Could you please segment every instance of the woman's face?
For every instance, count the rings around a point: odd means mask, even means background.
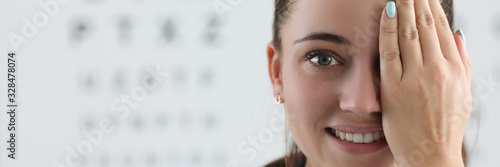
[[[281,53],[281,68],[279,72],[281,76],[276,78],[281,82],[273,82],[275,93],[281,93],[284,100],[289,122],[290,129],[295,141],[303,153],[308,157],[307,166],[390,166],[395,165],[392,155],[383,137],[376,137],[383,134],[382,130],[381,109],[379,95],[379,63],[378,38],[380,17],[388,0],[298,0],[292,6],[290,15],[281,27],[282,46]],[[352,142],[342,140],[344,136]],[[269,48],[274,48],[271,43]]]

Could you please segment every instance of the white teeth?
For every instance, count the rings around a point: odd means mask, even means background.
[[[363,134],[357,133],[356,132],[353,136],[353,142],[356,143],[363,143]]]
[[[346,138],[346,133],[342,132],[338,132],[340,133],[340,138],[341,140],[345,140]]]
[[[379,140],[380,138],[380,132],[376,131],[378,132],[374,132],[373,139],[375,140]]]
[[[371,143],[378,140],[385,137],[383,131],[379,131],[367,133],[348,133],[339,131],[332,129],[331,128],[331,133],[333,136],[342,140],[351,142],[356,143]]]
[[[351,133],[346,133],[346,140],[349,141],[353,141],[353,134]]]
[[[369,143],[373,142],[373,133],[367,133],[363,135],[363,142],[365,143]]]

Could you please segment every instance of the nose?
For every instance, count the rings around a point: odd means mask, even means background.
[[[340,106],[341,110],[355,113],[359,115],[370,115],[376,113],[380,113],[381,108],[380,105],[380,87],[379,89],[380,81],[379,76],[377,71],[365,66],[365,67],[354,68],[346,79],[347,79],[343,87],[340,98]]]

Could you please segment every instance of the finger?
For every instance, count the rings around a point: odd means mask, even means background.
[[[423,61],[420,47],[418,31],[416,25],[415,19],[414,0],[396,0],[397,8],[398,21],[399,37],[399,43],[403,68],[404,73],[414,71],[421,66]]]
[[[424,64],[429,63],[434,63],[441,62],[444,58],[442,55],[436,30],[434,18],[431,10],[429,6],[429,0],[415,0],[415,11],[417,19],[417,26],[419,34],[420,39],[420,43],[422,51],[423,61]]]
[[[466,44],[465,37],[465,35],[461,29],[460,29],[455,33],[454,37],[458,50],[460,57],[461,60],[464,66],[464,68],[466,72],[467,79],[470,86],[471,79],[472,63],[467,51],[465,44]]]
[[[380,28],[379,43],[380,59],[381,81],[383,83],[396,83],[400,81],[402,76],[402,68],[403,70],[400,54],[398,40],[398,27],[396,7],[394,2],[388,2],[385,8],[381,17]]]
[[[440,3],[439,0],[430,0],[429,3],[435,21],[435,25],[437,32],[439,40],[441,51],[446,60],[453,61],[459,61],[460,58],[455,55],[459,55],[455,42],[453,39],[453,35],[452,30],[451,30],[445,13],[444,12],[443,8]]]

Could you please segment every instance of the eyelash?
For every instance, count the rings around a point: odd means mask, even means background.
[[[333,68],[329,66],[332,66],[341,65],[342,63],[338,57],[334,52],[327,50],[314,50],[307,52],[305,58],[307,61],[313,65],[313,67],[320,71],[324,71],[329,69],[327,68]],[[314,62],[312,62],[312,59],[321,55],[326,55],[332,57],[333,60],[337,62],[337,64],[327,66],[323,66],[318,64]]]

